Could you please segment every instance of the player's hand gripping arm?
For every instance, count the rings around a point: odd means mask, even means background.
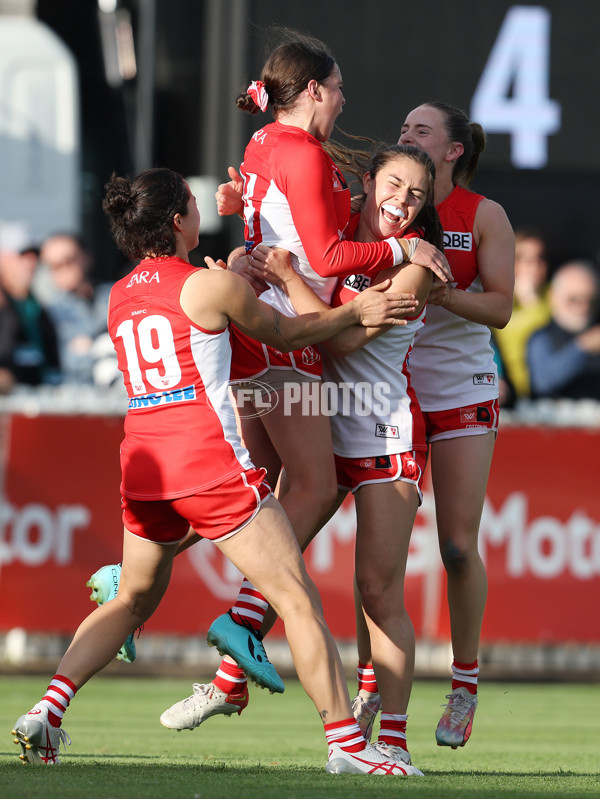
[[[286,292],[298,313],[307,313],[313,311],[326,310],[330,307],[321,300],[295,271],[291,264],[290,254],[286,250],[259,245],[253,252],[249,272],[279,286]],[[398,312],[404,317],[419,315],[426,300],[433,277],[432,272],[427,269],[411,264],[401,267],[397,266],[379,273],[374,281],[374,285],[385,283],[389,287],[385,290],[401,298],[402,310]],[[344,357],[390,329],[390,325],[366,327],[359,325],[352,325],[326,341],[324,345],[338,357]],[[403,319],[398,324],[405,324],[407,320]]]
[[[182,290],[181,297],[182,310],[197,324],[205,329],[217,331],[223,329],[230,320],[245,333],[282,351],[288,351],[321,341],[353,324],[378,325],[401,323],[399,316],[402,312],[402,299],[397,295],[383,294],[390,282],[384,282],[378,287],[365,291],[353,301],[339,308],[315,312],[291,318],[282,315],[275,309],[257,300],[251,288],[242,278],[228,271],[211,269],[198,271],[189,277]],[[207,264],[213,259],[205,259]]]

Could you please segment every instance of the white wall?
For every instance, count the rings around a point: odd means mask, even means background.
[[[53,31],[35,19],[23,17],[0,16],[0,240],[3,226],[14,230],[15,225],[23,226],[36,241],[57,229],[80,230],[79,190],[80,170],[79,159],[80,145],[78,83],[77,67],[71,53]]]

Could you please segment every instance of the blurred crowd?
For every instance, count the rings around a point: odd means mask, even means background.
[[[31,240],[22,228],[4,226],[0,232],[0,394],[9,394],[17,386],[64,385],[111,387],[121,382],[114,353],[107,331],[106,317],[111,283],[95,283],[92,254],[78,235],[68,232],[56,232],[39,244]],[[593,260],[570,260],[551,269],[546,243],[540,231],[525,228],[516,230],[514,310],[511,320],[503,330],[492,330],[501,384],[500,404],[512,408],[522,399],[590,399],[600,401],[600,268]]]
[[[17,386],[57,385],[61,384],[111,386],[120,379],[113,347],[107,332],[107,311],[111,283],[95,283],[92,255],[79,236],[69,232],[57,232],[38,244],[30,239],[23,228],[4,226],[0,232],[0,394],[8,394]]]
[[[504,329],[492,331],[501,384],[501,405],[512,408],[519,400],[544,398],[574,400],[585,399],[600,400],[600,268],[594,261],[581,259],[568,260],[551,270],[546,243],[542,234],[534,229],[521,228],[515,231],[515,283],[512,319]]]

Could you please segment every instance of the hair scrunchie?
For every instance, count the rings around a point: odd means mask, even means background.
[[[269,97],[263,82],[259,80],[260,81],[253,81],[248,88],[247,91],[255,103],[263,113],[268,108]]]

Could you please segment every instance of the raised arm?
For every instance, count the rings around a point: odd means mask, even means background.
[[[286,151],[278,161],[275,176],[278,186],[287,198],[296,230],[302,242],[307,259],[314,271],[323,277],[348,275],[360,273],[372,276],[383,269],[400,264],[412,255],[416,257],[417,262],[431,269],[443,281],[447,280],[450,270],[444,255],[432,245],[426,242],[419,242],[415,252],[409,240],[392,238],[375,242],[360,242],[341,240],[336,220],[336,212],[331,184],[331,162],[321,147],[316,145],[304,148],[301,159],[292,150]]]

